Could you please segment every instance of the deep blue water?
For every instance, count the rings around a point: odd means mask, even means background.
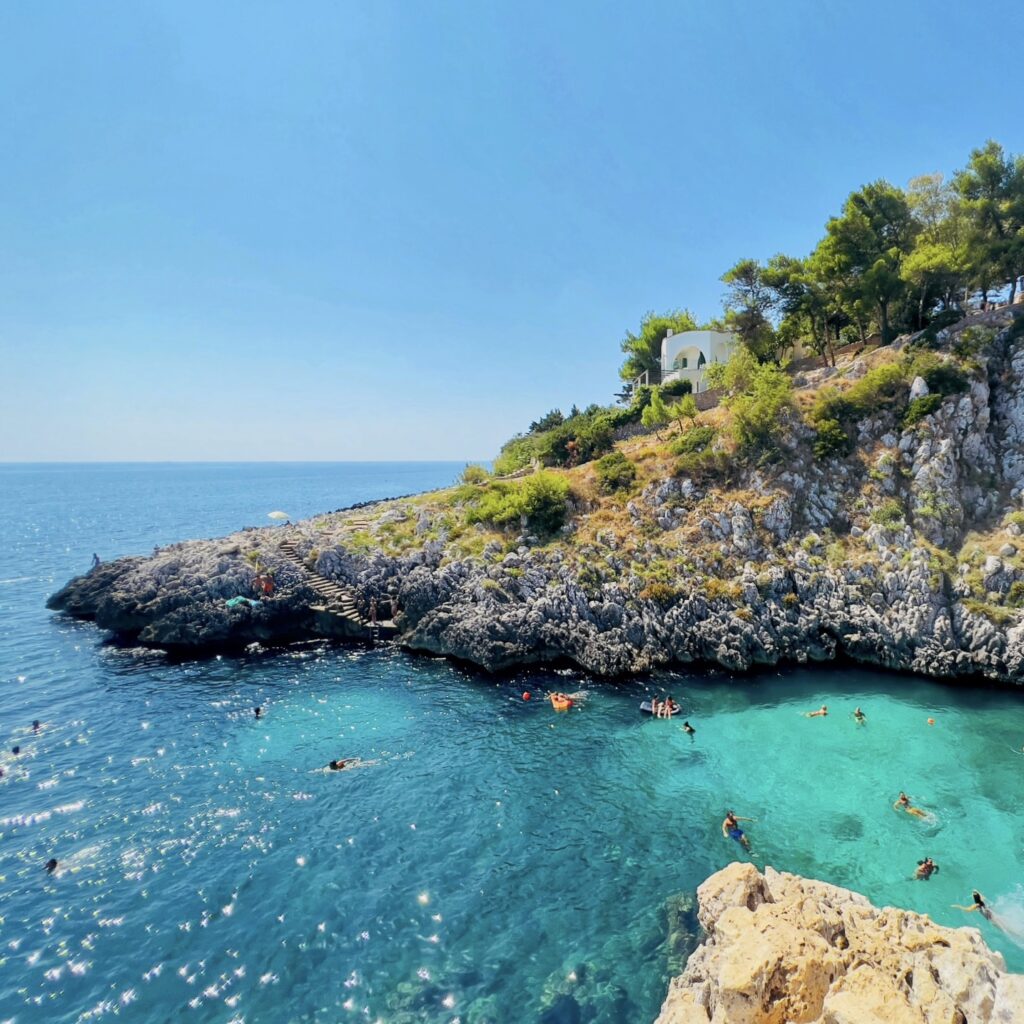
[[[560,991],[575,996],[587,1021],[652,1020],[669,976],[664,905],[740,852],[718,832],[726,805],[752,817],[753,859],[854,887],[874,899],[926,911],[945,924],[978,924],[1015,969],[1024,969],[1024,954],[1010,936],[950,908],[978,886],[1022,934],[1024,710],[1016,692],[955,689],[891,675],[826,666],[739,679],[696,671],[613,685],[570,672],[524,672],[498,678],[399,652],[308,644],[282,652],[174,663],[157,653],[111,647],[93,627],[46,613],[44,598],[91,559],[149,550],[156,544],[262,524],[272,508],[300,517],[357,501],[448,484],[462,467],[452,464],[0,466],[7,529],[0,564],[0,750],[21,744],[21,755],[0,754],[0,1020],[63,1022],[96,1020],[228,1022],[337,1021],[534,1021]],[[691,741],[675,723],[644,720],[636,706],[649,688],[670,688],[699,730]],[[580,707],[559,716],[542,697],[551,688],[582,692]],[[933,815],[921,822],[890,809],[900,787]],[[915,862],[927,852],[943,869],[929,884],[909,881]],[[361,756],[365,766],[330,776],[317,769],[334,756]],[[829,718],[808,720],[801,713],[826,702]],[[856,703],[869,715],[863,728],[850,718]],[[61,863],[53,878],[42,867],[51,855]]]

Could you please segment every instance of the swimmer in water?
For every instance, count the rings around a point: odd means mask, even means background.
[[[46,862],[45,867],[47,874],[54,874],[58,866],[58,862],[56,858],[51,858]]]
[[[909,798],[905,793],[901,791],[897,800],[893,805],[893,809],[900,810],[904,810],[909,814],[918,817],[923,818],[927,817],[927,812],[912,805]]]
[[[740,821],[751,821],[755,819],[738,816],[731,810],[727,812],[722,824],[722,833],[724,838],[731,838],[738,842],[746,849],[750,850],[750,843],[748,838],[738,823]]]
[[[828,715],[828,710],[826,705],[822,705],[820,709],[816,711],[806,713],[806,717],[810,718],[817,717],[824,717]]]
[[[39,720],[34,720],[32,724],[33,732],[34,733],[38,734],[41,728],[41,724]]]
[[[914,874],[915,879],[920,880],[929,880],[932,875],[939,872],[939,867],[929,856],[919,862]]]
[[[857,724],[861,725],[866,724],[866,717],[860,707],[858,706],[855,711],[853,716]]]
[[[15,745],[12,749],[12,754],[16,756],[20,755],[20,747],[19,745]]]
[[[979,912],[986,919],[992,921],[994,916],[979,891],[973,889],[972,894],[973,903],[969,906],[951,905],[955,908],[966,912]]]
[[[692,737],[694,736],[696,730],[692,727],[688,721],[684,721],[682,728],[684,732],[688,735]]]
[[[326,767],[332,771],[340,771],[353,766],[358,762],[358,759],[352,758],[347,759],[335,759],[330,761]]]
[[[258,706],[254,708],[254,715],[256,719],[260,719],[262,716],[262,707]]]

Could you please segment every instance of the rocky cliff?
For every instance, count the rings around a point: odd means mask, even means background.
[[[679,663],[712,662],[730,668],[841,657],[939,677],[982,677],[1018,683],[1024,678],[1024,544],[1024,322],[1008,310],[850,359],[845,363],[796,375],[796,403],[778,425],[778,448],[770,460],[728,460],[726,409],[701,413],[701,423],[718,438],[717,473],[694,461],[674,460],[667,440],[641,436],[620,446],[637,471],[634,487],[608,495],[597,486],[592,464],[567,471],[571,494],[565,526],[554,536],[536,536],[530,527],[498,528],[465,515],[476,491],[512,485],[491,482],[361,509],[357,517],[341,512],[289,527],[245,531],[222,541],[183,542],[150,558],[120,559],[72,581],[49,604],[154,646],[183,649],[293,640],[322,633],[306,575],[279,548],[288,539],[311,570],[352,589],[365,613],[373,597],[384,608],[397,601],[399,638],[408,648],[457,657],[493,670],[524,663],[568,660],[600,676],[636,672]],[[809,410],[826,392],[841,397],[886,367],[911,367],[915,351],[927,354],[936,380],[955,378],[955,387],[931,391],[921,378],[901,384],[902,393],[850,415],[848,448],[825,451]],[[251,595],[257,570],[274,574],[276,593],[254,605],[225,603],[236,595]]]
[[[766,868],[762,876],[752,864],[734,863],[706,880],[698,890],[699,920],[706,933],[705,942],[692,954],[682,975],[674,979],[656,1024],[1005,1024],[1024,1020],[1024,976],[1006,974],[1002,955],[989,951],[976,928],[949,929],[935,925],[928,917],[893,908],[875,908],[864,897],[844,889]]]

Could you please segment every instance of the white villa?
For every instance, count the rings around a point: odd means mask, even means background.
[[[709,330],[688,331],[675,334],[670,328],[661,345],[661,383],[665,384],[680,379],[687,379],[691,381],[693,393],[698,393],[707,389],[704,368],[709,364],[727,361],[735,350],[737,339],[735,333]]]

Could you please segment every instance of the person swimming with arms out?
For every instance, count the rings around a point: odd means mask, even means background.
[[[929,856],[918,862],[914,875],[915,880],[928,880],[935,874],[939,872],[939,867]]]
[[[965,912],[979,912],[986,919],[992,921],[993,915],[985,900],[978,890],[972,890],[972,904],[968,906],[953,904],[952,907],[959,909]]]
[[[855,721],[858,725],[862,725],[866,724],[866,716],[858,705],[853,715]]]
[[[805,717],[811,718],[816,717],[823,717],[827,716],[828,710],[826,705],[822,705],[820,709],[816,711],[805,713]]]
[[[913,806],[905,792],[901,791],[897,800],[893,805],[893,809],[898,810],[903,809],[909,814],[920,818],[924,818],[928,817],[927,812],[920,808]]]
[[[347,759],[334,759],[329,762],[326,768],[331,771],[341,771],[356,766],[359,762],[359,758],[349,758]]]
[[[743,830],[739,825],[739,821],[753,821],[754,819],[747,817],[737,816],[733,811],[728,810],[722,824],[722,833],[724,838],[730,838],[741,844],[748,852],[750,848],[750,843],[748,838]]]

